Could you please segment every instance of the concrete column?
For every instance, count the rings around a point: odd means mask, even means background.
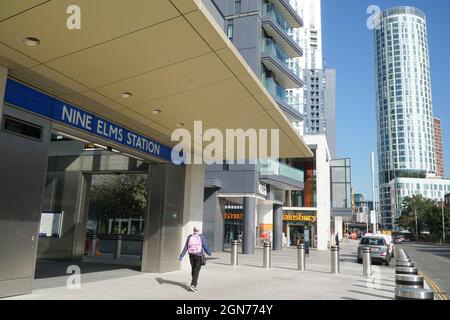
[[[179,250],[178,257],[185,244],[186,239],[193,231],[193,227],[195,226],[200,230],[200,234],[204,232],[203,227],[204,197],[204,187],[205,165],[187,165],[185,175],[184,205],[183,210],[183,222],[182,235]],[[189,259],[185,258],[182,263],[182,269],[185,270],[190,268],[190,264]]]
[[[142,263],[141,268],[142,272],[150,272],[157,273],[175,271],[180,269],[178,258],[181,251],[180,244],[182,240],[183,214],[185,170],[185,166],[178,166],[167,164],[155,164],[150,166],[149,171],[148,208],[145,218],[145,229],[143,239]]]
[[[143,245],[142,265],[141,270],[145,272],[160,273],[180,270],[180,265],[178,258],[184,246],[187,237],[195,225],[202,231],[203,212],[204,166],[198,165],[177,166],[168,164],[151,165],[149,177],[149,206],[147,216],[145,220],[145,229]],[[181,268],[189,268],[189,259],[184,259]]]
[[[263,246],[263,240],[262,233],[268,233],[269,238],[271,236],[273,241],[273,205],[271,204],[269,205],[265,204],[261,204],[256,206],[256,215],[257,219],[256,225],[256,229],[258,232],[256,235],[256,242],[259,246]],[[266,229],[262,229],[263,226]]]
[[[339,233],[339,240],[342,240],[343,236],[343,221],[342,217],[338,217],[336,216],[334,220],[334,227],[333,242],[334,244],[334,238],[336,233]]]
[[[255,227],[256,229],[255,221],[256,215],[255,217],[256,207],[256,199],[253,197],[243,197],[244,209],[244,214],[243,237],[243,254],[254,254],[255,244]]]
[[[5,94],[6,84],[7,79],[8,69],[0,65],[0,120],[1,120],[3,112],[4,94]]]
[[[283,206],[280,204],[274,204],[273,207],[273,249],[276,251],[281,251],[283,247]]]
[[[210,248],[213,252],[223,251],[224,247],[224,221],[223,214],[225,210],[224,200],[217,197],[219,189],[215,188],[205,188],[204,197],[204,212],[203,229],[202,233],[204,234],[208,241]]]
[[[317,237],[317,250],[327,250],[330,237],[330,218],[331,212],[330,189],[330,166],[329,162],[330,160],[325,135],[318,135],[316,136],[310,136],[306,137],[306,143],[317,144],[316,155],[316,168],[317,190],[317,227],[316,231]]]

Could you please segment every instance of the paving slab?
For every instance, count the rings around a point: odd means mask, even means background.
[[[356,263],[356,254],[357,242],[350,240],[342,243],[340,255],[340,274],[331,274],[331,251],[319,251],[311,249],[306,261],[306,271],[297,271],[297,250],[293,248],[284,248],[282,252],[273,252],[271,269],[262,269],[262,249],[256,249],[255,255],[239,255],[239,266],[230,266],[230,252],[215,253],[207,261],[207,265],[202,268],[199,279],[198,294],[188,291],[190,280],[190,271],[179,271],[161,274],[141,273],[133,266],[120,267],[116,263],[111,270],[101,270],[102,264],[86,261],[81,264],[81,288],[77,290],[69,290],[66,285],[68,275],[61,275],[54,277],[44,277],[35,280],[35,289],[32,294],[9,298],[10,299],[80,299],[84,300],[93,299],[141,300],[145,299],[168,300],[267,300],[385,300],[394,299],[395,279],[394,268],[380,265],[374,267],[374,277],[366,278],[362,276],[362,265]],[[83,274],[88,265],[93,269]],[[106,264],[107,259],[103,259],[101,263]]]

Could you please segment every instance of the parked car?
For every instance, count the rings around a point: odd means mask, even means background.
[[[362,262],[362,251],[363,247],[370,247],[371,251],[371,261],[375,262],[378,261],[383,263],[387,266],[389,266],[391,255],[389,249],[389,245],[384,237],[380,236],[369,236],[365,235],[361,240],[358,247],[357,260],[358,264]]]
[[[394,250],[395,252],[394,242],[392,236],[386,234],[378,233],[377,234],[371,233],[366,233],[366,237],[367,236],[381,237],[385,239],[386,243],[388,246],[391,257],[394,257]]]

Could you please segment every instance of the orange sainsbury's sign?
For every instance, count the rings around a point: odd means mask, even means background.
[[[318,218],[314,215],[291,214],[284,214],[283,216],[283,220],[286,221],[305,221],[316,222]],[[224,213],[224,219],[227,220],[243,220],[244,214],[242,213]]]
[[[292,214],[284,214],[283,216],[283,220],[286,221],[305,221],[316,222],[317,218],[316,216],[310,215]]]

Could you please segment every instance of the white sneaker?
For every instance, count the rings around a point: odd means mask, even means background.
[[[198,292],[197,288],[195,286],[191,286],[190,289],[192,292]]]

